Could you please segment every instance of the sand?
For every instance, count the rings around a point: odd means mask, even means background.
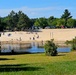
[[[45,41],[49,40],[54,39],[54,41],[61,41],[72,40],[76,35],[76,29],[41,29],[37,32],[30,32],[22,31],[8,32],[3,32],[5,33],[2,32],[1,34],[0,41],[8,41],[13,42],[11,41],[16,42],[20,42],[20,41],[24,42],[37,41]]]

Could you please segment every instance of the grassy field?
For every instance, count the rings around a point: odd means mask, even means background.
[[[32,54],[27,54],[13,55],[0,55],[0,75],[76,75],[76,52],[72,52],[68,53],[59,53],[58,56],[52,56],[54,57],[50,56],[45,56],[45,55],[44,53]]]

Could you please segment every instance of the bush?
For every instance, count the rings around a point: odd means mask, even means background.
[[[76,36],[72,41],[71,46],[72,46],[72,50],[76,50]]]
[[[44,46],[46,56],[47,55],[56,56],[57,54],[57,46],[53,43],[52,39],[51,41],[46,41],[45,45]]]
[[[66,44],[70,44],[71,45],[71,49],[74,50],[76,50],[76,36],[75,38],[69,41],[66,41]]]

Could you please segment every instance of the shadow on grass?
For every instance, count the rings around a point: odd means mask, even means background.
[[[11,72],[24,71],[39,71],[44,68],[38,67],[34,67],[26,66],[26,64],[14,64],[12,65],[0,65],[0,72]]]
[[[29,52],[19,52],[21,53],[13,52],[14,53],[9,52],[7,53],[0,53],[0,55],[16,55],[27,54],[33,54]]]
[[[12,58],[13,59],[4,58],[0,58],[0,60],[16,60]]]
[[[45,52],[23,52],[18,53],[16,52],[12,53],[8,52],[10,53],[0,53],[0,56],[7,55],[18,55],[29,54],[39,54],[40,53],[40,54]]]

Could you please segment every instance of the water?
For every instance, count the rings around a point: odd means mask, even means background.
[[[56,50],[59,52],[70,52],[71,50],[71,48],[69,47],[60,47]]]
[[[41,45],[43,44],[36,43],[32,42],[34,43],[29,44],[30,47],[26,47],[26,44],[2,44],[0,48],[1,48],[0,51],[0,53],[12,53],[10,52],[23,53],[27,52],[30,53],[41,53],[45,51],[44,48],[39,48],[40,44]],[[58,50],[56,51],[61,52],[70,52],[71,51],[70,47],[60,47],[56,49]],[[28,46],[29,45],[27,45],[27,46]]]

